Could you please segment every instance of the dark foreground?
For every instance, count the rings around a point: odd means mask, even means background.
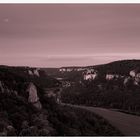
[[[0,136],[122,136],[122,134],[115,128],[111,125],[106,120],[101,117],[90,111],[68,106],[62,106],[59,101],[60,93],[61,83],[55,79],[49,76],[43,71],[39,69],[35,68],[23,67],[13,67],[1,66],[0,69]]]
[[[79,108],[83,109],[88,110],[97,114],[101,116],[110,122],[110,124],[111,124],[118,129],[126,136],[140,136],[140,117],[138,116],[127,114],[115,111],[116,110],[107,109],[96,107],[79,106],[77,105],[67,105],[69,106],[76,107],[74,108]]]

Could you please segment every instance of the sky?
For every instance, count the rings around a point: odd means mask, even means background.
[[[0,4],[0,65],[24,66],[43,67],[50,67],[73,66],[83,66],[101,64],[107,63],[113,61],[127,59],[140,59],[140,4],[71,4],[6,4]]]

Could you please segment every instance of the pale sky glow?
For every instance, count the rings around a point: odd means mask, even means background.
[[[84,66],[101,64],[106,63],[113,61],[120,60],[128,59],[128,57],[138,59],[140,59],[140,53],[125,53],[119,54],[115,53],[113,54],[105,53],[103,54],[98,54],[90,55],[92,54],[86,55],[47,55],[49,56],[43,55],[26,55],[8,56],[0,56],[1,59],[0,60],[2,65],[8,64],[13,63],[16,65],[14,66],[21,66],[21,59],[25,66],[30,66],[45,67],[41,64],[47,62],[47,64],[51,67],[71,66]],[[78,63],[82,61],[82,64]],[[63,62],[63,65],[60,64]],[[55,66],[52,64],[55,63]],[[56,63],[57,61],[57,65]]]
[[[36,5],[32,4],[28,5],[22,4],[15,4],[9,5],[1,4],[0,7],[0,65],[15,65],[45,67],[77,66],[83,66],[107,63],[113,61],[124,59],[140,59],[140,5],[138,4],[79,4],[53,4],[38,4]]]

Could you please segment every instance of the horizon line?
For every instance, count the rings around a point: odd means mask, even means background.
[[[68,66],[54,67],[49,67],[45,66],[45,67],[34,66],[20,65],[1,65],[0,63],[0,68],[2,66],[7,67],[5,66],[10,67],[23,67],[36,68],[64,68],[77,67],[88,67],[93,66],[104,65],[115,62],[120,61],[131,61],[135,60],[136,61],[140,61],[140,59],[118,59],[118,60],[107,62],[109,63],[94,64],[96,65],[92,64],[94,65],[85,65],[87,66],[81,65],[74,65]]]

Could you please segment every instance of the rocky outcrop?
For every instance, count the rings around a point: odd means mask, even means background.
[[[120,77],[123,77],[121,75],[113,74],[106,74],[106,80],[110,80],[117,79]]]
[[[123,84],[126,86],[128,83],[129,81],[130,83],[131,77],[126,77],[124,80]]]
[[[38,98],[36,86],[32,83],[30,83],[27,90],[29,94],[28,101],[29,102],[33,103],[38,101],[39,99]]]
[[[129,75],[132,77],[135,77],[136,76],[136,72],[137,71],[134,70],[130,71]]]
[[[86,70],[84,73],[83,71],[84,80],[94,80],[97,76],[97,71],[93,69],[90,69]]]
[[[60,68],[59,71],[62,72],[70,72],[74,70],[73,68]]]
[[[33,104],[36,108],[41,109],[42,107],[41,102],[40,104],[39,98],[37,94],[37,90],[36,86],[32,83],[30,83],[27,89],[28,95],[29,93],[28,102]]]
[[[140,84],[140,72],[137,70],[132,70],[132,72],[131,70],[129,74],[133,81],[133,84],[139,86]]]
[[[31,75],[33,75],[33,72],[30,70],[28,70],[28,74]]]
[[[67,68],[69,67],[66,68],[62,67],[64,68],[59,68],[59,72],[63,72],[61,73],[66,72],[79,71],[83,71],[88,70],[88,68],[82,67],[75,67]]]
[[[114,79],[114,75],[110,74],[107,74],[106,76],[106,80],[110,80]]]
[[[31,76],[35,76],[39,77],[40,76],[39,71],[39,69],[31,69],[33,70],[29,69],[28,72],[29,75]]]
[[[39,78],[40,75],[38,69],[35,69],[34,71],[34,75],[38,76]]]
[[[3,83],[0,81],[0,90],[3,94],[4,90]]]

